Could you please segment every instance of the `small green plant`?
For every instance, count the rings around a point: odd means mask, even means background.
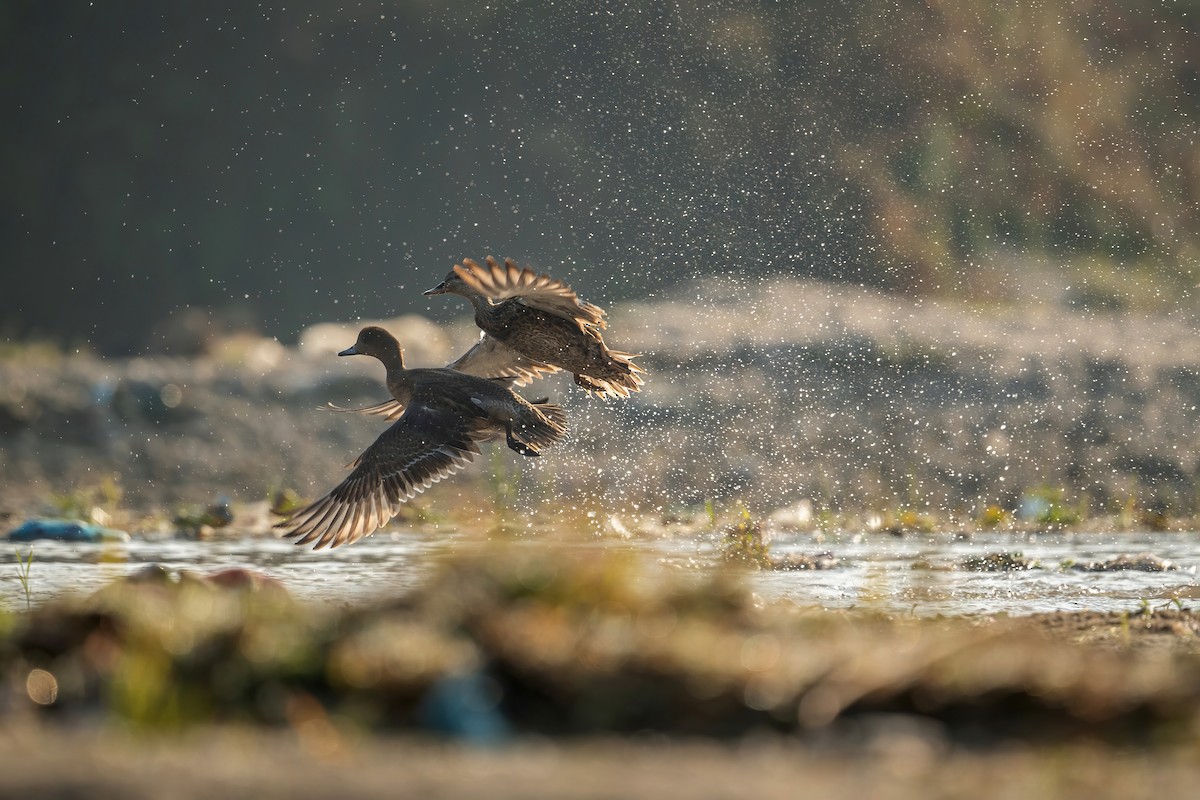
[[[1008,523],[1008,513],[1001,507],[995,504],[988,504],[980,514],[977,521],[981,528],[989,530]]]
[[[506,461],[505,454],[501,448],[493,448],[491,451],[487,483],[495,511],[496,524],[495,528],[496,532],[511,532],[512,524],[510,510],[515,499],[520,478],[519,470],[510,466]]]
[[[15,550],[17,558],[17,573],[25,597],[27,610],[31,609],[31,593],[30,574],[33,555],[32,545],[23,558],[19,548]]]
[[[507,508],[511,503],[515,495],[519,476],[516,470],[510,467],[505,458],[505,454],[498,448],[494,448],[491,453],[488,477],[489,486],[494,501],[499,508]]]
[[[1065,501],[1063,489],[1046,486],[1042,486],[1026,495],[1022,501],[1022,516],[1052,529],[1061,528],[1076,524],[1083,519],[1083,504],[1071,505]]]
[[[937,521],[931,513],[918,511],[912,508],[906,508],[899,511],[897,518],[897,523],[902,531],[909,532],[929,533],[935,530],[937,526]]]
[[[938,525],[937,519],[929,512],[922,512],[912,508],[900,508],[900,509],[884,511],[877,515],[878,522],[877,529],[893,535],[903,535],[907,533],[929,533],[937,529]]]
[[[752,517],[748,509],[740,501],[738,505],[740,520],[725,529],[722,550],[722,558],[726,563],[762,569],[771,568],[769,547],[763,538],[761,527]]]
[[[297,492],[289,487],[280,485],[268,493],[268,497],[270,504],[270,511],[279,516],[289,515],[303,506],[303,500]]]
[[[1160,611],[1165,611],[1169,610],[1173,607],[1178,611],[1182,612],[1186,610],[1180,598],[1176,595],[1171,595],[1155,610]]]
[[[50,502],[59,517],[106,525],[116,512],[123,496],[123,490],[115,477],[110,475],[104,477],[98,484],[84,487],[80,487],[64,492],[51,493]]]

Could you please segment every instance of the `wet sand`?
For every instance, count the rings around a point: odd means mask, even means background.
[[[369,740],[342,739],[330,754],[327,740],[314,743],[292,733],[221,729],[174,737],[141,737],[112,732],[66,732],[34,726],[6,726],[0,736],[0,792],[5,796],[141,800],[166,797],[187,800],[216,797],[281,798],[382,797],[595,800],[610,798],[780,799],[802,797],[934,800],[960,797],[1032,800],[1043,798],[1184,798],[1192,795],[1200,778],[1200,761],[1193,750],[1116,750],[1090,745],[1033,748],[1016,744],[991,752],[953,751],[906,728],[902,720],[857,745],[803,745],[767,736],[733,745],[648,738],[557,743],[534,741],[497,749],[467,748],[408,738]]]

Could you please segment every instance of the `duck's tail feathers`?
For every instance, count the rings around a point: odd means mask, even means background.
[[[540,450],[559,442],[567,434],[567,417],[565,411],[557,404],[542,401],[530,404],[528,413],[524,414],[519,424],[514,430],[515,436],[536,450]]]
[[[641,375],[645,374],[645,370],[631,360],[638,355],[608,350],[607,354],[609,358],[606,367],[601,374],[574,374],[574,380],[577,385],[603,399],[629,397],[632,392],[639,391],[644,382]]]

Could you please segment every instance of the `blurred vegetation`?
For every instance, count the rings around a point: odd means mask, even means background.
[[[12,68],[0,74],[0,100],[11,115],[0,148],[0,260],[10,265],[2,336],[40,336],[112,352],[189,349],[219,327],[254,327],[286,339],[315,318],[395,313],[424,302],[416,295],[455,258],[496,252],[569,274],[579,288],[616,300],[708,273],[809,275],[931,293],[1019,296],[1028,290],[1012,274],[1033,266],[1061,276],[1073,303],[1103,308],[1164,300],[1195,284],[1200,176],[1196,3],[1050,2],[999,7],[981,2],[815,3],[724,2],[634,3],[597,11],[586,4],[366,3],[336,8],[320,2],[240,5],[204,13],[145,1],[113,5],[19,1],[0,6],[0,42]],[[1130,284],[1151,287],[1131,299]]]
[[[25,600],[26,610],[31,609],[32,603],[32,588],[30,580],[30,576],[33,560],[34,549],[31,544],[24,555],[22,555],[19,548],[15,548],[16,558],[16,567],[17,575],[22,591]]]
[[[119,511],[124,492],[118,477],[114,475],[105,475],[98,482],[77,486],[69,490],[51,493],[49,504],[55,515],[59,517],[103,525],[109,524]]]
[[[721,549],[722,560],[727,564],[762,569],[770,568],[771,564],[769,545],[764,541],[762,528],[759,522],[753,518],[748,509],[739,503],[739,511],[737,520],[723,529]],[[710,500],[705,506],[712,518],[712,505]]]
[[[337,737],[353,731],[417,729],[487,743],[518,733],[562,735],[656,732],[726,738],[767,731],[803,734],[883,713],[922,719],[953,742],[1059,741],[1194,742],[1198,692],[1195,612],[1147,606],[1137,614],[1052,615],[1020,620],[921,619],[757,604],[731,573],[644,580],[648,565],[626,555],[557,552],[550,548],[519,554],[507,545],[447,562],[431,581],[411,594],[367,607],[302,606],[271,580],[239,569],[203,576],[149,567],[87,599],[54,601],[27,614],[0,616],[0,671],[4,708],[64,721],[120,721],[141,729],[164,730],[210,722],[256,723],[292,727],[301,736]]]
[[[1085,504],[1081,502],[1077,504],[1067,502],[1063,489],[1055,487],[1041,486],[1027,494],[1023,500],[1021,512],[1023,516],[1051,530],[1060,529],[1079,523],[1085,517]]]
[[[915,266],[914,280],[932,287],[988,289],[977,282],[995,277],[980,263],[1006,253],[1051,253],[1069,264],[1083,263],[1101,285],[1111,272],[1123,272],[1128,280],[1158,269],[1167,285],[1192,286],[1197,258],[1197,125],[1200,121],[1200,75],[1191,56],[1198,43],[1194,4],[1159,7],[1119,2],[994,5],[986,2],[899,3],[870,16],[866,25],[889,58],[918,89],[896,124],[849,149],[846,164],[860,167],[876,201],[877,233],[887,238],[889,252]],[[1091,292],[1105,303],[1103,287],[1080,287],[1084,303]]]

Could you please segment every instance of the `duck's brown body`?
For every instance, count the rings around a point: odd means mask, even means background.
[[[596,306],[581,302],[570,288],[560,281],[517,267],[510,259],[502,266],[489,256],[484,267],[466,258],[463,265],[456,265],[443,283],[425,294],[456,293],[468,299],[473,306],[475,322],[485,334],[483,341],[451,366],[470,369],[474,357],[480,349],[509,354],[512,359],[531,363],[534,371],[551,372],[561,369],[574,373],[576,384],[600,396],[624,397],[640,389],[642,369],[632,362],[633,356],[608,349],[600,332],[605,326],[604,312]],[[501,365],[504,360],[497,355],[494,362]],[[497,365],[493,371],[500,375],[501,367]]]
[[[574,374],[576,384],[586,389],[601,394],[624,395],[637,390],[641,381],[627,355],[609,350],[597,332],[566,319],[525,305],[515,297],[494,305],[479,303],[475,309],[475,322],[482,330],[532,360],[552,365]]]
[[[507,388],[506,382],[478,377],[447,368],[406,370],[398,342],[382,327],[363,328],[355,345],[338,355],[368,355],[378,358],[387,368],[386,384],[394,399],[372,409],[396,420],[352,465],[353,472],[327,495],[305,507],[277,526],[300,544],[315,542],[315,548],[351,543],[375,530],[397,513],[402,503],[468,463],[480,452],[479,444],[503,435],[509,447],[525,456],[538,456],[541,449],[558,441],[566,434],[566,418],[560,407],[546,403],[532,404]]]

